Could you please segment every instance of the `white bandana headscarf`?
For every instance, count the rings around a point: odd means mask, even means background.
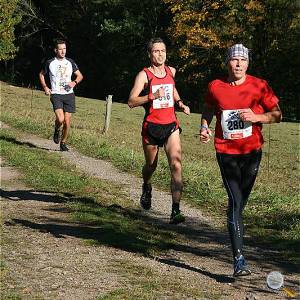
[[[230,60],[234,57],[243,57],[249,60],[248,48],[247,48],[241,44],[236,44],[234,45],[228,49],[225,61],[225,64],[227,64],[229,60]]]

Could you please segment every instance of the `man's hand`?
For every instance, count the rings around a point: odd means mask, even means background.
[[[204,143],[208,143],[210,141],[211,131],[209,128],[201,128],[200,131],[200,142]]]
[[[190,115],[190,108],[186,105],[185,105],[181,99],[179,100],[176,101],[176,102],[178,106],[181,111],[188,115]]]
[[[180,107],[185,114],[190,115],[190,108],[186,105],[183,104],[182,107]]]
[[[74,88],[76,86],[76,82],[72,81],[67,84],[70,88]]]
[[[259,115],[256,114],[249,108],[245,109],[241,109],[239,110],[240,118],[242,121],[246,121],[254,123],[259,122]]]
[[[161,87],[154,93],[153,94],[156,100],[157,99],[161,97],[164,97],[165,96],[165,92],[163,87]]]
[[[46,85],[44,88],[45,95],[49,96],[51,93],[51,89],[49,89]]]

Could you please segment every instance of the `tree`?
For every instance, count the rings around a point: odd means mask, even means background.
[[[242,43],[253,50],[255,71],[257,75],[265,77],[269,80],[278,94],[285,100],[295,104],[299,97],[299,71],[300,66],[299,61],[300,36],[299,23],[299,6],[296,1],[280,0],[268,0],[264,1],[258,0],[201,0],[189,0],[185,1],[165,0],[173,16],[169,32],[170,38],[173,40],[179,56],[178,64],[187,79],[187,83],[203,91],[208,81],[217,75],[224,58],[225,49],[235,43]],[[288,93],[284,86],[288,85],[290,89]],[[289,68],[285,65],[289,62]]]
[[[16,11],[18,0],[0,0],[0,61],[6,61],[13,58],[17,51],[17,49],[14,44],[15,39],[14,32],[14,28],[21,20],[20,14],[17,14]]]
[[[31,83],[38,85],[37,73],[41,67],[41,61],[54,55],[53,50],[53,38],[62,38],[67,41],[68,49],[67,56],[74,57],[86,79],[78,86],[78,94],[102,99],[108,94],[113,94],[115,99],[122,101],[127,101],[129,90],[135,74],[147,62],[146,51],[146,43],[151,37],[163,34],[167,25],[164,13],[166,6],[161,0],[67,0],[63,1],[47,0],[19,0],[19,7],[23,12],[24,17],[15,32],[18,38],[19,54],[15,59],[15,66],[19,73],[17,80],[27,85]]]
[[[176,43],[182,63],[182,71],[188,71],[190,80],[198,81],[206,77],[212,73],[212,67],[206,68],[215,63],[220,64],[224,59],[223,54],[225,49],[234,43],[243,43],[251,47],[254,32],[256,27],[262,20],[265,13],[264,7],[259,1],[251,0],[246,1],[228,0],[220,0],[216,1],[204,0],[190,0],[186,1],[166,0],[173,15],[172,24],[168,32]]]

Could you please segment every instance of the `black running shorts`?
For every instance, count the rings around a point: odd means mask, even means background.
[[[52,103],[54,112],[57,109],[63,109],[64,112],[75,113],[76,109],[75,104],[75,97],[74,93],[69,93],[71,94],[66,94],[62,95],[58,94],[51,94],[50,99]]]
[[[159,147],[163,147],[163,146],[167,141],[169,137],[172,133],[178,129],[179,129],[181,134],[181,129],[179,126],[178,122],[174,122],[169,124],[158,124],[146,121],[143,122],[142,132],[141,134],[143,139],[143,143],[145,144],[156,145]]]

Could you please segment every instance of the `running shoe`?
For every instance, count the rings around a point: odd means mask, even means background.
[[[180,210],[176,211],[172,211],[170,219],[170,224],[177,224],[181,223],[185,221],[185,217],[181,212]]]
[[[148,210],[151,208],[152,191],[152,187],[151,184],[146,184],[144,183],[142,187],[142,194],[140,199],[140,203],[143,209]]]
[[[235,277],[239,276],[243,276],[250,275],[251,273],[250,269],[249,269],[243,256],[244,255],[240,255],[237,259],[237,257],[235,257],[234,262],[234,271],[233,276]]]
[[[60,151],[69,151],[69,149],[65,143],[61,142],[60,145]]]
[[[60,140],[60,128],[55,126],[54,134],[53,135],[53,139],[54,143],[59,144]]]

